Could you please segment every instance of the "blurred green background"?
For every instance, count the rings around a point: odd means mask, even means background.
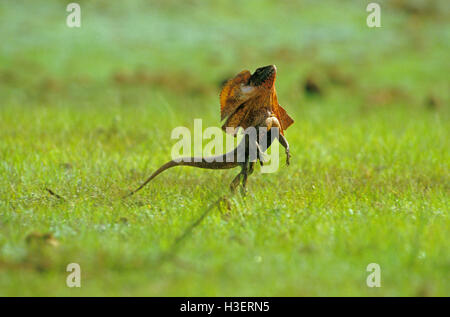
[[[66,27],[67,1],[0,1],[0,295],[63,296],[95,295],[184,296],[220,295],[249,296],[357,295],[368,296],[449,296],[449,246],[449,81],[450,5],[448,1],[377,1],[381,6],[381,28],[367,28],[367,1],[78,1],[81,7],[81,28]],[[170,158],[172,128],[179,126],[193,127],[193,118],[203,118],[203,126],[219,126],[219,93],[223,82],[243,69],[253,69],[276,63],[278,100],[296,122],[285,134],[291,144],[292,164],[274,174],[262,175],[258,171],[249,178],[249,195],[231,197],[228,204],[213,211],[166,261],[159,262],[160,255],[172,250],[173,241],[216,199],[228,192],[228,184],[238,171],[219,172],[181,168],[168,171],[135,196],[125,201],[119,198]],[[82,288],[73,289],[66,287],[66,264],[78,262],[82,270]],[[381,264],[382,288],[366,287],[366,265],[373,262]],[[45,187],[64,197],[64,201],[49,194]]]

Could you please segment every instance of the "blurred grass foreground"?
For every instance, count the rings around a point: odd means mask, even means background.
[[[449,167],[449,54],[450,36],[449,1],[381,1],[381,28],[369,28],[366,24],[368,1],[81,1],[81,28],[69,28],[66,24],[66,1],[11,1],[0,1],[0,198],[0,296],[101,296],[200,296],[204,295],[265,296],[450,296]],[[219,94],[223,81],[244,69],[252,70],[270,63],[278,66],[277,89],[279,101],[296,122],[285,134],[291,145],[292,161],[289,167],[282,165],[276,174],[261,174],[258,169],[249,179],[249,195],[235,196],[208,215],[174,251],[171,245],[213,202],[228,192],[228,184],[238,171],[212,171],[181,168],[168,171],[130,199],[119,199],[170,158],[172,128],[179,126],[193,127],[194,118],[203,118],[203,126],[219,126]],[[69,288],[66,284],[68,263],[78,263],[81,268],[81,288]],[[381,267],[381,287],[367,287],[367,265],[375,262]],[[170,258],[162,263],[157,259],[172,249]]]

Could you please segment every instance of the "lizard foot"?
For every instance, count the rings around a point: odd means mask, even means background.
[[[236,189],[240,183],[240,179],[241,173],[239,173],[233,180],[230,185],[230,189],[233,194],[235,193]]]

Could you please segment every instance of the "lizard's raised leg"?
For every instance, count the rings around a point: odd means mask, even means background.
[[[257,160],[259,160],[261,166],[263,166],[264,165],[265,157],[264,153],[261,148],[258,142],[256,142],[257,154]],[[251,167],[252,173],[253,171],[253,165],[255,164],[251,164],[250,169]],[[253,163],[255,162],[250,162]]]
[[[287,140],[284,136],[285,135],[279,134],[278,138],[281,145],[285,148],[286,158],[286,164],[289,165],[290,163],[290,156],[289,144]]]
[[[281,145],[285,148],[286,158],[286,164],[289,165],[290,163],[290,154],[289,145],[287,140],[284,136],[284,135],[280,133],[281,129],[281,126],[277,118],[273,116],[272,116],[268,118],[267,117],[266,122],[267,130],[269,130],[273,127],[274,127],[278,128],[277,137]]]

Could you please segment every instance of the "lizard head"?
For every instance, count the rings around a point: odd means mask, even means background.
[[[242,122],[246,117],[247,110],[252,109],[252,111],[262,108],[266,108],[270,107],[281,123],[283,128],[287,128],[292,120],[284,120],[287,115],[284,116],[285,112],[279,114],[281,107],[278,103],[275,88],[275,82],[277,70],[275,65],[271,65],[257,68],[252,75],[248,70],[242,71],[233,78],[228,81],[223,88],[220,96],[221,112],[221,121],[228,117],[233,117],[233,121],[229,118],[227,122],[227,126],[236,126],[240,124],[247,127],[248,122]],[[283,115],[285,118],[281,118]]]
[[[276,66],[274,65],[271,65],[262,67],[256,69],[249,79],[248,84],[249,86],[263,87],[267,89],[271,89],[274,85],[276,77]]]

